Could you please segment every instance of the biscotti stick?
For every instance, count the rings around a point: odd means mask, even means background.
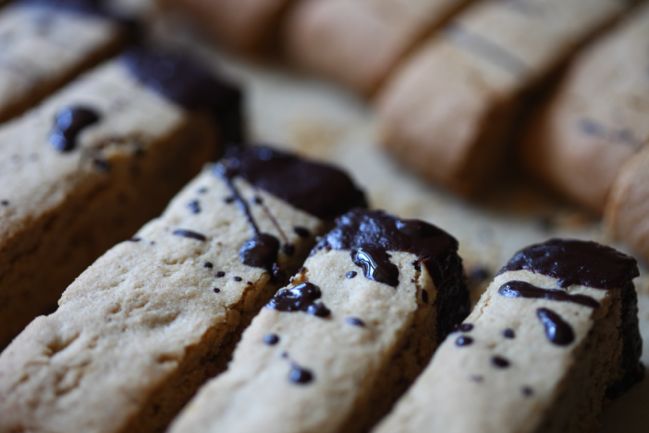
[[[523,150],[527,169],[572,199],[598,212],[602,212],[610,189],[623,164],[649,140],[649,77],[646,66],[649,62],[649,51],[646,44],[649,39],[649,7],[645,6],[577,58],[567,77],[549,104],[532,124]]]
[[[447,21],[450,16],[470,1],[468,0],[435,0],[431,1],[393,0],[308,0],[297,3],[287,19],[284,42],[291,58],[300,66],[336,80],[366,95],[374,92],[406,54],[426,35],[431,33]]]
[[[389,407],[426,364],[436,345],[468,313],[468,298],[461,261],[457,254],[457,241],[440,229],[420,221],[398,219],[382,212],[354,210],[340,218],[335,229],[321,240],[290,285],[278,292],[246,330],[226,373],[205,385],[172,426],[171,433],[244,432],[349,432],[366,431]]]
[[[297,0],[158,0],[164,5],[171,9],[176,9],[184,13],[201,26],[208,34],[212,35],[221,43],[231,49],[252,53],[260,51],[272,44],[281,16],[290,3]]]
[[[515,129],[519,106],[527,92],[535,88],[573,54],[578,46],[628,9],[631,3],[614,0],[530,0],[526,1],[492,1],[480,2],[455,18],[447,28],[425,44],[398,70],[381,95],[379,105],[382,140],[386,148],[412,169],[427,178],[461,193],[470,193],[482,186],[502,159],[510,133]]]
[[[623,167],[620,174],[613,185],[609,199],[606,205],[605,219],[610,232],[617,238],[624,241],[649,263],[649,147],[645,147],[645,149],[632,158]],[[649,141],[645,144],[649,145]]]
[[[0,10],[0,123],[20,114],[56,90],[84,70],[115,53],[123,46],[127,36],[127,22],[101,2],[86,0],[21,0]]]
[[[640,365],[641,343],[638,327],[636,292],[632,280],[639,274],[635,260],[612,249],[592,242],[554,239],[525,249],[516,254],[489,286],[469,317],[440,347],[431,363],[391,414],[375,429],[375,433],[442,433],[571,433],[595,431],[599,414],[605,397],[614,397],[641,378],[644,368]]]
[[[231,346],[248,317],[267,301],[281,281],[297,269],[320,233],[330,225],[330,219],[352,207],[365,205],[364,196],[344,173],[332,167],[307,161],[263,146],[237,152],[197,177],[174,199],[164,214],[143,227],[132,240],[117,245],[86,270],[65,292],[55,313],[35,319],[0,356],[0,431],[125,433],[160,431],[202,382],[225,365]]]
[[[154,49],[133,49],[122,57],[89,73],[24,116],[0,127],[0,297],[0,348],[4,347],[35,316],[51,310],[65,287],[98,256],[115,243],[127,238],[145,222],[160,212],[173,194],[198,172],[205,162],[214,158],[219,148],[218,131],[222,124],[231,129],[230,119],[239,115],[238,89],[212,76],[210,71],[188,58]]]

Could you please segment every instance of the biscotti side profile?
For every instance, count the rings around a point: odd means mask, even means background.
[[[279,23],[286,9],[293,3],[302,0],[221,0],[217,1],[207,0],[157,0],[167,8],[183,13],[202,28],[209,35],[213,36],[217,42],[230,49],[250,54],[259,54],[273,45]]]
[[[649,78],[644,65],[649,63],[649,52],[646,48],[646,42],[649,38],[649,6],[643,6],[616,28],[595,43],[576,59],[567,76],[548,104],[531,124],[522,150],[527,171],[536,174],[538,178],[551,185],[564,195],[598,213],[602,213],[610,190],[622,166],[649,141]]]
[[[199,64],[181,55],[152,48],[137,48],[87,74],[25,115],[0,127],[0,223],[3,228],[0,235],[0,348],[4,346],[37,315],[52,310],[65,287],[103,252],[116,243],[131,236],[142,224],[160,213],[173,194],[198,172],[206,161],[213,160],[219,150],[219,125],[212,106],[228,103],[220,94],[231,85],[215,77]],[[200,109],[201,98],[206,98],[210,106]],[[240,110],[236,103],[231,110]]]
[[[208,168],[178,194],[161,217],[145,225],[131,240],[118,244],[82,273],[63,295],[55,313],[35,319],[0,356],[0,431],[124,433],[161,431],[205,379],[225,368],[233,344],[249,319],[297,269],[319,235],[331,225],[330,218],[353,207],[365,205],[364,195],[342,171],[265,147],[256,147],[232,152],[221,162]]]
[[[515,255],[494,279],[468,318],[439,348],[431,363],[391,414],[375,429],[375,433],[401,432],[488,433],[583,433],[596,431],[604,399],[618,396],[641,378],[645,368],[639,363],[642,346],[638,326],[637,295],[632,281],[639,274],[635,260],[611,248],[587,241],[553,239],[524,249]]]
[[[117,53],[127,40],[131,24],[111,10],[106,3],[87,0],[19,0],[0,10],[0,122],[13,118],[30,108],[84,71]]]
[[[308,70],[336,80],[365,95],[373,94],[390,74],[402,59],[421,39],[437,30],[457,11],[471,0],[396,1],[390,0],[308,0],[296,3],[288,14],[283,32],[283,45],[294,63]]]
[[[171,433],[243,432],[366,432],[388,409],[427,363],[438,342],[468,314],[468,299],[461,259],[457,256],[457,241],[438,228],[421,221],[399,219],[380,211],[354,210],[338,219],[336,228],[322,238],[290,285],[280,290],[253,321],[242,337],[227,371],[204,386],[172,425]]]
[[[378,103],[381,139],[386,149],[409,168],[428,179],[460,193],[469,194],[485,186],[493,178],[502,162],[522,109],[524,98],[569,59],[581,45],[629,9],[630,4],[611,0],[597,0],[586,2],[579,0],[538,0],[526,2],[479,2],[456,16],[446,28],[426,42],[408,58],[389,81],[380,95]]]
[[[616,238],[625,242],[638,254],[643,258],[645,262],[649,262],[649,226],[647,216],[649,212],[649,150],[649,140],[643,150],[629,160],[622,168],[618,177],[614,183],[606,205],[605,218],[606,225],[610,233]]]

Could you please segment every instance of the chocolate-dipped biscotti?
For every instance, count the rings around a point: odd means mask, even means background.
[[[162,216],[143,227],[132,239],[115,246],[78,277],[61,298],[57,312],[35,319],[0,356],[0,431],[58,432],[159,432],[207,377],[222,369],[241,328],[300,264],[315,242],[315,237],[332,224],[329,220],[353,207],[365,205],[364,196],[344,173],[332,167],[309,161],[262,146],[238,151],[202,173],[175,198]]]
[[[297,0],[159,0],[159,2],[169,8],[183,13],[199,25],[207,33],[215,37],[218,42],[231,49],[252,53],[262,51],[272,45],[276,35],[277,27],[285,9],[293,2]]]
[[[649,138],[649,78],[646,66],[649,62],[649,51],[646,44],[649,39],[649,6],[644,6],[632,16],[578,57],[565,79],[548,105],[531,125],[523,151],[526,168],[565,195],[599,213],[603,211],[611,187],[625,162],[645,145]]]
[[[468,312],[468,297],[456,240],[441,230],[421,221],[399,219],[379,211],[354,210],[338,219],[336,228],[322,238],[290,285],[280,290],[253,321],[245,332],[226,373],[206,384],[172,425],[171,433],[244,432],[364,432],[378,420],[424,367],[436,346]]]
[[[219,135],[223,131],[236,130],[231,121],[239,116],[239,91],[190,58],[156,49],[137,48],[87,74],[25,115],[0,127],[0,301],[0,349],[36,316],[51,310],[65,287],[99,255],[115,243],[127,238],[149,219],[159,213],[173,194],[198,172],[205,162],[214,158],[220,147]]]
[[[111,8],[108,1],[74,0],[19,0],[0,10],[0,123],[20,114],[53,92],[83,71],[116,53],[126,41],[129,24]]]
[[[645,148],[624,165],[618,177],[614,183],[606,205],[605,218],[608,229],[616,238],[624,241],[649,264],[649,145],[647,140]]]
[[[530,0],[526,1],[491,1],[479,2],[456,17],[446,29],[427,42],[404,63],[382,92],[379,103],[380,127],[384,146],[401,161],[424,177],[461,193],[470,193],[482,186],[502,160],[510,135],[516,127],[521,104],[528,92],[534,90],[574,53],[579,46],[627,10],[632,2],[608,0]]]
[[[425,36],[433,32],[446,22],[451,15],[471,0],[435,0],[429,1],[393,0],[307,0],[297,3],[288,16],[283,41],[290,56],[295,63],[312,71],[336,80],[364,94],[373,93],[388,76],[407,53]]]
[[[640,363],[641,341],[638,328],[637,301],[633,280],[639,274],[635,260],[610,248],[592,242],[554,239],[525,249],[516,254],[492,282],[469,317],[440,347],[431,363],[391,414],[375,429],[375,433],[401,432],[462,433],[571,433],[595,431],[604,399],[618,395],[641,378],[644,369]]]

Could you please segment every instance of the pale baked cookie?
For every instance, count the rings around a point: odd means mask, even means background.
[[[226,373],[205,385],[172,426],[171,433],[236,432],[365,432],[391,405],[427,363],[434,348],[468,312],[468,300],[461,260],[457,256],[457,241],[436,227],[420,221],[398,219],[382,212],[354,210],[340,218],[335,229],[322,238],[290,285],[278,292],[246,330]]]
[[[647,69],[649,62],[649,50],[646,45],[649,40],[649,7],[645,6],[577,58],[574,65],[550,102],[531,126],[523,149],[527,170],[538,175],[541,179],[572,199],[598,212],[602,212],[610,189],[623,164],[649,141],[649,76]]]
[[[289,55],[295,63],[307,69],[336,80],[364,94],[373,93],[401,60],[425,35],[430,34],[446,22],[451,15],[467,4],[469,0],[316,0],[305,0],[297,3],[289,14],[283,40]]]
[[[401,161],[424,177],[461,193],[471,192],[484,185],[502,159],[524,96],[552,73],[575,52],[576,48],[629,8],[630,3],[613,0],[520,0],[480,2],[455,18],[445,30],[427,42],[404,63],[382,92],[379,103],[380,126],[383,144]]]
[[[617,238],[624,241],[638,253],[642,256],[645,261],[649,262],[649,147],[645,147],[645,149],[632,158],[623,167],[618,177],[614,183],[606,206],[605,219],[610,232]]]
[[[20,0],[0,10],[0,123],[20,114],[62,86],[83,71],[116,53],[126,41],[129,24],[102,2],[87,0]]]
[[[162,216],[143,227],[133,239],[115,246],[89,268],[66,290],[55,313],[35,319],[0,356],[0,431],[59,432],[159,432],[206,378],[222,369],[241,328],[282,282],[300,265],[319,234],[330,224],[329,218],[352,207],[365,205],[363,195],[345,174],[337,169],[263,147],[237,152],[201,174],[174,199]]]
[[[218,42],[232,49],[247,52],[256,52],[262,50],[272,44],[281,17],[284,11],[293,0],[157,0],[164,6],[184,13],[201,27],[206,32],[216,38]]]
[[[128,237],[150,218],[158,214],[172,195],[199,171],[205,162],[215,158],[220,148],[219,129],[238,129],[229,123],[239,115],[239,91],[190,59],[174,54],[151,49],[134,49],[118,59],[90,72],[25,115],[0,127],[0,297],[0,349],[37,315],[51,310],[65,287],[97,257],[112,245]]]
[[[596,431],[597,420],[605,398],[618,395],[640,379],[644,370],[639,361],[642,343],[639,335],[637,301],[633,280],[639,274],[635,260],[613,249],[591,242],[555,239],[525,249],[515,255],[490,285],[469,317],[440,347],[431,363],[391,414],[375,429],[375,433],[401,432],[488,433],[571,433]]]

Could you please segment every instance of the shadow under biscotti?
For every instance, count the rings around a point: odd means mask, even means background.
[[[612,402],[606,407],[602,420],[602,427],[600,431],[601,432],[646,433],[649,425],[649,412],[648,408],[649,400],[649,371],[646,371],[644,380],[632,388],[628,393]]]

